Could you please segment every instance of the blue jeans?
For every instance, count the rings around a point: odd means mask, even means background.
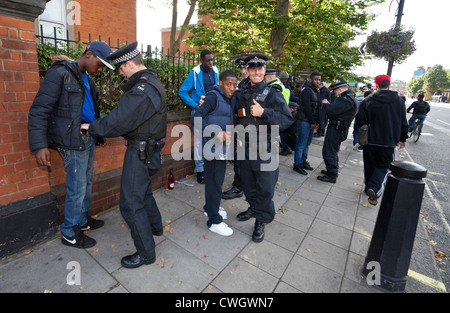
[[[420,126],[419,131],[421,131],[423,126],[423,122],[424,122],[426,118],[426,114],[413,114],[409,120],[409,128],[413,128],[416,118],[420,118],[421,119],[421,123]]]
[[[81,151],[77,150],[71,150],[59,148],[58,150],[62,156],[67,173],[65,181],[66,188],[66,192],[64,212],[64,221],[60,226],[61,232],[66,236],[70,237],[74,236],[73,226],[78,225],[83,225],[87,223],[87,213],[91,207],[92,179],[95,148],[94,137],[82,135],[82,138],[85,144],[85,150]]]
[[[309,122],[300,121],[298,124],[298,136],[296,146],[295,148],[294,165],[295,166],[302,164],[307,158],[309,149],[309,144],[310,146],[313,136],[314,130],[310,130],[311,126]]]

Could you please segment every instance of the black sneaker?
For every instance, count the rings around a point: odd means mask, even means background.
[[[87,216],[87,223],[84,225],[80,226],[82,231],[94,230],[104,226],[104,221],[102,220],[97,220],[89,216]]]
[[[65,236],[63,233],[61,240],[63,244],[72,247],[86,249],[86,248],[90,248],[96,245],[96,241],[92,238],[89,237],[84,234],[79,225],[77,225],[73,227],[73,228],[75,235],[71,237]]]
[[[369,197],[368,200],[368,202],[372,205],[377,205],[377,198],[378,198],[376,193],[372,188],[368,188],[370,189],[367,189],[367,193]]]
[[[313,169],[310,165],[308,161],[306,160],[301,164],[302,168],[305,168],[303,169],[308,170],[312,171]]]
[[[298,166],[294,166],[293,169],[295,171],[303,175],[307,175],[307,172],[303,169],[302,165],[296,165]]]
[[[204,172],[197,172],[197,182],[200,184],[205,184],[204,176]]]

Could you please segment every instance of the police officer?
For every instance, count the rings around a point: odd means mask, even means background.
[[[241,180],[245,196],[250,205],[248,210],[237,215],[238,220],[243,221],[256,217],[255,226],[252,238],[253,242],[261,242],[264,238],[264,225],[273,221],[275,213],[274,203],[272,199],[279,172],[278,165],[278,141],[271,132],[272,125],[278,126],[281,131],[290,126],[294,120],[286,104],[279,86],[275,85],[267,86],[264,77],[268,57],[262,54],[249,55],[245,60],[248,66],[250,83],[235,92],[235,109],[237,116],[235,131],[237,131],[237,155],[239,159],[241,172]],[[268,159],[265,152],[271,151]],[[252,133],[253,129],[257,134]]]
[[[357,111],[357,102],[353,95],[352,91],[348,89],[348,85],[346,81],[341,81],[330,86],[330,87],[336,98],[331,104],[329,103],[326,104],[326,113],[329,119],[329,121],[325,136],[324,143],[322,151],[322,155],[326,166],[326,170],[322,170],[322,176],[318,176],[318,179],[325,182],[335,183],[338,175],[338,153],[341,142],[347,138],[349,127],[355,116]]]
[[[155,262],[155,243],[152,235],[162,235],[163,231],[161,216],[152,192],[151,176],[155,174],[161,165],[161,150],[165,142],[160,140],[166,136],[166,95],[162,84],[157,77],[155,71],[149,70],[143,65],[142,56],[137,48],[137,41],[121,48],[113,53],[108,57],[120,73],[129,79],[122,89],[125,93],[117,107],[111,111],[109,115],[89,124],[82,124],[82,130],[86,128],[90,135],[109,137],[116,137],[123,136],[127,141],[127,148],[124,159],[121,183],[120,198],[120,207],[122,215],[129,227],[137,251],[135,254],[123,257],[121,261],[122,266],[129,268],[134,268]]]

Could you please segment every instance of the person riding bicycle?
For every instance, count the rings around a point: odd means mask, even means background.
[[[410,110],[413,109],[413,112],[411,117],[409,120],[409,131],[411,131],[414,125],[414,121],[418,118],[422,121],[421,122],[419,130],[421,132],[423,125],[424,120],[425,120],[427,115],[430,110],[430,106],[428,102],[424,101],[423,102],[424,96],[424,94],[419,94],[417,98],[418,98],[418,100],[413,102],[408,108],[406,112],[410,113]]]

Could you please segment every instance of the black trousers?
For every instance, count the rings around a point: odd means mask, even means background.
[[[279,171],[278,167],[273,171],[260,171],[261,161],[257,160],[245,160],[240,160],[240,171],[243,190],[246,197],[246,201],[249,202],[250,206],[255,208],[255,218],[259,221],[265,223],[269,223],[273,221],[275,214],[275,209],[273,199],[276,184],[278,180]]]
[[[322,150],[322,154],[326,167],[327,172],[332,175],[328,176],[337,176],[339,167],[338,168],[339,159],[338,154],[342,140],[342,136],[341,132],[337,129],[335,125],[329,125],[326,131],[324,142]]]
[[[120,210],[123,217],[130,229],[132,238],[138,253],[150,259],[155,257],[155,245],[152,230],[162,230],[162,221],[160,212],[153,196],[152,189],[151,176],[155,174],[161,165],[161,157],[160,152],[155,153],[149,165],[144,164],[139,158],[139,151],[134,148],[128,147],[125,154],[121,181],[120,196]]]
[[[226,168],[226,160],[210,160],[204,159],[205,185],[205,204],[204,209],[208,215],[207,225],[209,228],[213,224],[219,224],[222,222],[222,218],[219,213],[219,209],[222,196],[222,187],[224,179]]]
[[[370,145],[366,145],[363,150],[364,170],[365,190],[371,188],[376,192],[378,197],[380,197],[384,190],[385,184],[389,170],[389,166],[391,162],[395,160],[395,147],[386,147]]]
[[[240,162],[237,158],[235,154],[235,159],[233,160],[234,178],[232,185],[237,188],[240,189],[242,189],[242,187],[240,175]]]
[[[328,120],[328,119],[325,108],[321,105],[319,108],[319,128],[317,131],[317,133],[323,136],[325,134],[325,130],[327,126]]]

